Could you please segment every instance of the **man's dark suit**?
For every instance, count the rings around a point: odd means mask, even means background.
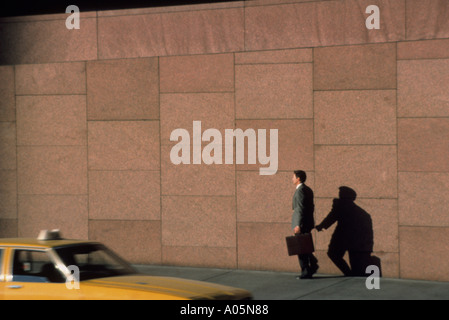
[[[314,195],[312,189],[303,183],[302,182],[296,190],[293,197],[292,206],[293,211],[292,220],[292,230],[298,225],[300,228],[300,233],[310,233],[314,226]],[[302,275],[308,276],[315,272],[317,268],[317,259],[311,254],[306,254],[302,255],[298,255],[299,263],[302,271]]]

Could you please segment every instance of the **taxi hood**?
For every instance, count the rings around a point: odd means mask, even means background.
[[[124,294],[134,292],[140,292],[140,296],[145,296],[145,293],[148,293],[148,300],[158,296],[168,300],[175,299],[180,299],[207,300],[211,299],[216,300],[232,300],[251,299],[251,293],[246,290],[207,282],[170,277],[163,277],[138,274],[130,275],[108,277],[83,281],[79,284],[81,288],[98,287],[123,290]],[[123,299],[127,299],[124,295]]]

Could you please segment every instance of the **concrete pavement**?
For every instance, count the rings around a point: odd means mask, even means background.
[[[143,273],[159,276],[179,277],[188,279],[205,281],[247,289],[253,294],[254,300],[379,300],[449,300],[449,282],[426,281],[385,278],[379,278],[379,289],[367,289],[365,277],[347,277],[332,275],[316,274],[313,279],[297,280],[295,273],[262,271],[237,270],[205,268],[139,265],[135,265],[136,269]]]

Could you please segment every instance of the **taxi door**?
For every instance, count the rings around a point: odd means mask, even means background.
[[[5,269],[4,267],[5,265],[4,260],[5,262],[4,257],[6,252],[6,248],[0,247],[0,300],[3,300],[4,298],[5,280],[6,280],[5,273]]]
[[[34,299],[45,300],[47,299],[52,300],[67,299],[76,300],[80,298],[80,291],[72,286],[66,285],[65,278],[57,269],[54,262],[51,258],[46,249],[36,249],[10,248],[7,253],[4,260],[5,270],[3,283],[2,281],[3,295],[3,299],[23,299],[27,300]]]

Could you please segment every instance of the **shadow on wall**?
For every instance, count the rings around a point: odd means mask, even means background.
[[[341,186],[339,189],[339,198],[334,199],[332,208],[330,212],[322,222],[316,226],[317,230],[327,229],[337,221],[337,225],[331,239],[328,250],[328,256],[338,268],[342,271],[345,276],[366,276],[366,268],[370,265],[374,265],[378,267],[381,276],[381,265],[380,260],[377,256],[372,256],[374,240],[373,239],[373,229],[371,216],[365,210],[358,206],[355,202],[357,195],[354,190],[346,186]],[[342,258],[348,250],[349,258],[349,264]]]

